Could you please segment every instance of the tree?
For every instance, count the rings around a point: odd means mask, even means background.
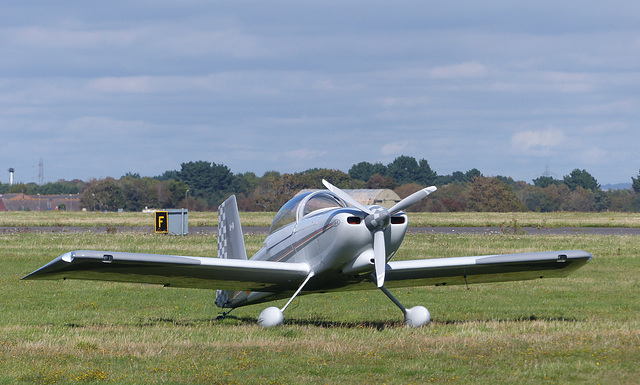
[[[541,211],[543,212],[562,211],[570,210],[569,206],[569,202],[571,191],[567,185],[563,183],[557,184],[552,184],[542,189],[543,197],[543,203]]]
[[[549,176],[544,176],[544,175],[537,178],[532,180],[532,181],[536,187],[546,188],[547,187],[553,184],[558,184],[563,183],[562,181],[554,179],[553,177]]]
[[[392,177],[386,176],[386,177],[380,174],[376,173],[376,174],[372,175],[370,179],[367,181],[366,186],[369,189],[394,189],[396,185],[395,181]]]
[[[36,187],[38,186],[34,183],[30,183],[28,184],[22,183],[19,183],[11,185],[7,191],[9,193],[23,193],[27,195],[31,195]]]
[[[579,187],[592,191],[596,191],[600,189],[600,186],[595,178],[589,173],[585,170],[574,169],[569,175],[564,176],[564,181],[567,186],[573,191],[574,191]]]
[[[34,185],[30,190],[30,194],[53,195],[72,194],[76,194],[79,192],[79,188],[77,184],[73,182],[69,182],[62,180],[55,182],[51,182],[41,185]]]
[[[418,163],[415,158],[408,156],[403,156],[398,157],[392,162],[387,166],[387,175],[393,178],[400,185],[413,182],[414,176],[417,171],[418,167]]]
[[[429,196],[427,200],[431,201],[430,208],[437,211],[458,212],[462,212],[466,210],[468,201],[468,184],[452,183],[441,187],[440,187],[437,192]]]
[[[115,211],[120,208],[124,208],[125,198],[123,191],[115,179],[109,177],[105,179],[89,182],[86,189],[80,193],[80,205],[88,210],[111,211]]]
[[[640,173],[639,171],[638,178],[631,177],[632,181],[632,186],[633,190],[637,193],[640,193]]]
[[[386,167],[382,163],[378,163],[372,164],[368,162],[363,161],[354,165],[350,168],[348,172],[349,176],[353,179],[360,180],[365,182],[369,180],[374,174],[386,175]]]
[[[153,178],[161,181],[174,180],[178,180],[178,174],[180,173],[176,170],[168,170],[159,176]]]
[[[474,169],[468,170],[465,174],[465,175],[468,181],[473,181],[474,178],[479,177],[483,177],[482,173],[476,168],[472,168]]]
[[[241,173],[235,175],[230,189],[234,194],[243,194],[247,197],[253,189],[254,190],[259,183],[259,179],[254,172],[247,172],[243,174]]]
[[[586,189],[578,185],[575,190],[571,192],[569,199],[569,209],[572,211],[587,212],[596,211],[596,203],[594,193],[593,191]]]
[[[436,184],[439,185],[460,184],[464,184],[470,181],[467,177],[464,172],[460,171],[456,171],[449,175],[439,175],[436,180]]]
[[[340,170],[324,169],[317,169],[310,169],[300,173],[293,174],[293,179],[298,186],[302,189],[310,188],[315,189],[323,189],[325,188],[322,182],[323,179],[340,188],[344,188],[348,189],[354,187],[350,175]]]
[[[157,186],[160,182],[151,178],[146,177],[144,178],[139,177],[139,174],[129,174],[120,179],[119,183],[122,189],[125,199],[124,209],[128,211],[141,211],[146,207],[158,207],[159,203]]]
[[[205,199],[210,206],[217,206],[222,202],[229,191],[234,179],[234,176],[227,166],[217,164],[204,161],[199,161],[195,162],[181,163],[181,171],[177,174],[178,179],[184,181],[190,188],[192,196]]]
[[[419,161],[412,157],[408,156],[400,156],[388,165],[387,168],[386,176],[392,177],[398,184],[416,183],[422,185],[431,185],[435,183],[437,178],[437,173],[431,169],[427,160],[423,159]]]
[[[189,186],[183,181],[175,181],[173,180],[169,182],[169,203],[171,208],[180,208],[180,204],[183,200],[187,199],[190,191]]]
[[[405,184],[398,187],[394,190],[398,195],[402,199],[403,199],[420,190],[424,188],[424,185],[414,183]],[[403,211],[418,212],[427,211],[427,208],[435,201],[431,199],[423,199],[407,208]]]
[[[610,200],[609,208],[611,211],[622,212],[633,212],[638,210],[638,207],[635,206],[635,202],[638,196],[636,192],[626,189],[616,190],[608,191],[607,194]]]
[[[414,182],[420,185],[426,186],[435,185],[437,178],[437,173],[433,170],[431,168],[426,159],[421,159],[418,163],[418,168],[415,177]]]
[[[526,207],[517,198],[507,185],[496,178],[488,178],[478,176],[473,179],[469,195],[468,206],[472,211],[489,212],[500,212],[525,211]]]
[[[516,181],[511,177],[502,176],[500,175],[496,175],[495,178],[503,182],[504,183],[509,186],[513,186],[516,185]],[[522,183],[524,183],[523,181]]]

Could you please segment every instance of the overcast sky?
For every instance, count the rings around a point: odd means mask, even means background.
[[[502,175],[529,182],[547,171],[559,179],[576,168],[588,170],[601,184],[629,182],[640,170],[640,1],[581,1],[383,1],[129,1],[33,1],[4,3],[0,15],[0,162],[1,182],[8,183],[8,167],[16,168],[16,181],[37,182],[39,158],[44,160],[44,181],[120,177],[129,171],[152,177],[179,168],[182,162],[204,160],[226,165],[235,173],[251,171],[261,176],[265,171],[296,172],[316,167],[344,170],[361,161],[389,163],[402,154],[426,159],[438,175],[478,168],[485,176]]]

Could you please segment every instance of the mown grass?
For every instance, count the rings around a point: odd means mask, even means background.
[[[410,226],[431,227],[498,227],[515,223],[522,227],[552,228],[565,227],[640,227],[640,213],[621,213],[617,212],[601,213],[539,213],[527,212],[525,213],[409,213]],[[35,227],[39,226],[56,227],[103,227],[107,226],[130,227],[146,227],[153,229],[155,213],[114,213],[46,211],[44,212],[0,212],[0,227]],[[243,212],[240,213],[242,226],[252,226],[267,227],[271,225],[275,213],[269,212]],[[195,212],[188,212],[189,226],[217,226],[217,212]]]
[[[165,288],[147,285],[76,281],[23,281],[19,278],[66,251],[84,248],[207,256],[216,256],[216,238],[197,234],[185,237],[160,236],[119,232],[115,234],[77,233],[24,233],[0,234],[0,383],[211,383],[215,384],[388,383],[408,384],[439,383],[580,383],[625,384],[638,382],[640,355],[639,239],[632,236],[546,236],[409,234],[396,259],[490,254],[561,249],[584,249],[596,256],[591,263],[567,278],[458,287],[428,287],[393,291],[408,306],[421,304],[429,308],[434,322],[418,330],[402,327],[402,315],[388,299],[377,290],[357,292],[321,294],[300,297],[286,310],[284,327],[263,330],[254,320],[266,304],[237,309],[232,317],[218,322],[214,291]],[[264,237],[250,234],[246,240],[249,253],[258,250]],[[282,307],[284,300],[273,303]]]

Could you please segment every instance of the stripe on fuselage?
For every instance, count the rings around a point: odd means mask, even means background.
[[[276,254],[268,259],[266,260],[277,262],[285,262],[293,257],[297,252],[301,250],[305,247],[312,241],[318,238],[323,233],[327,231],[336,225],[335,221],[332,221],[331,223],[311,234],[297,244],[289,246],[286,250],[281,251],[280,253]]]

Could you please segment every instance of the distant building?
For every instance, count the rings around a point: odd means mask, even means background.
[[[0,211],[46,211],[55,210],[80,211],[79,194],[53,195],[27,195],[20,193],[15,194],[8,194],[0,195]]]
[[[378,205],[386,208],[390,208],[402,199],[392,190],[388,189],[345,189],[344,191],[350,195],[363,205]],[[318,190],[310,189],[300,190],[296,195],[307,192],[316,191],[320,191]]]

